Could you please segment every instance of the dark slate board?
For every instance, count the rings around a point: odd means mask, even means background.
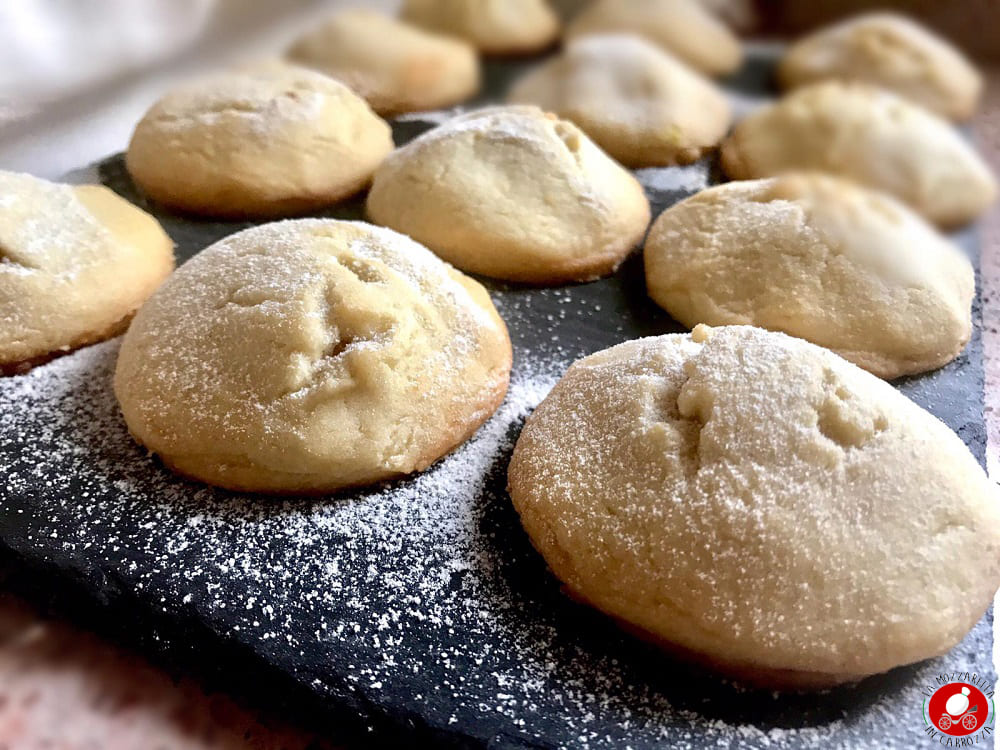
[[[294,500],[238,496],[177,479],[130,441],[109,387],[118,343],[101,344],[52,362],[29,375],[0,381],[0,552],[12,571],[10,582],[167,661],[207,676],[213,684],[341,733],[371,732],[363,743],[428,740],[456,746],[531,747],[851,748],[924,746],[921,688],[940,672],[974,672],[993,682],[991,614],[947,656],[825,693],[805,695],[750,691],[676,662],[623,634],[601,616],[566,599],[525,537],[505,491],[505,468],[523,418],[569,361],[634,337],[682,330],[645,297],[641,259],[637,253],[610,279],[552,289],[518,287],[485,281],[510,329],[516,352],[510,400],[470,444],[419,477],[333,499]],[[983,360],[978,297],[974,337],[961,357],[939,371],[898,383],[901,391],[951,425],[984,463]],[[143,201],[115,156],[99,166],[103,182],[158,216],[185,258],[246,224],[193,221],[167,213]],[[682,170],[647,170],[642,174],[656,213],[693,191],[698,174],[718,174],[710,163]],[[771,67],[757,60],[729,84],[751,94],[765,90]],[[490,90],[498,93],[523,65],[502,64],[487,69]],[[430,125],[414,119],[396,123],[397,142],[404,142]],[[329,212],[330,217],[361,218],[360,199]],[[957,238],[976,261],[976,236],[968,231]]]

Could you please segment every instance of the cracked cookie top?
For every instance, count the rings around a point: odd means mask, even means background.
[[[503,106],[483,109],[454,117],[393,152],[377,170],[366,206],[372,220],[407,234],[463,270],[509,280],[546,284],[597,278],[612,271],[641,240],[649,223],[649,203],[637,179],[604,153],[575,125],[533,106]]]
[[[157,202],[192,213],[229,217],[279,217],[319,208],[356,193],[367,185],[376,167],[393,148],[390,126],[372,111],[366,102],[343,84],[323,74],[293,65],[275,61],[197,78],[174,89],[154,104],[136,127],[125,158],[128,171],[141,189]]]
[[[892,197],[831,176],[807,173],[728,183],[707,189],[669,208],[654,222],[643,251],[649,295],[677,320],[688,326],[750,324],[794,335],[826,347],[879,376],[893,378],[938,368],[960,355],[972,333],[971,306],[975,287],[973,267],[961,249]]]
[[[989,605],[1000,577],[1000,505],[994,488],[964,444],[950,429],[892,387],[828,351],[801,340],[747,326],[697,327],[691,335],[671,335],[628,342],[577,361],[525,424],[508,470],[511,496],[531,539],[569,591],[659,643],[741,678],[783,686],[821,686],[851,680],[943,653],[964,636]]]
[[[508,101],[535,104],[575,123],[614,158],[628,167],[667,166],[694,162],[719,143],[728,131],[731,120],[730,104],[722,90],[666,52],[640,37],[628,34],[593,34],[571,41],[562,53],[530,71],[515,83],[508,95]]]
[[[173,268],[173,244],[155,219],[104,187],[91,185],[77,186],[55,183],[25,174],[0,171],[0,372],[21,371],[59,351],[64,351],[114,335]]]
[[[497,408],[506,390],[512,354],[506,330],[484,289],[405,236],[363,223],[328,220],[297,220],[264,225],[232,235],[202,252],[177,272],[138,314],[124,341],[116,373],[116,392],[132,434],[179,472],[228,488],[272,492],[326,491],[373,482],[421,470],[465,440]]]

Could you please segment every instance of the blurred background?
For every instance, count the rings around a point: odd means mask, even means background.
[[[298,34],[337,7],[358,6],[394,11],[398,0],[72,0],[21,0],[0,3],[0,165],[52,178],[124,148],[135,122],[168,85],[193,73],[283,50]],[[985,64],[1000,63],[1000,0],[810,0],[701,0],[743,33],[763,40],[794,36],[843,17],[874,8],[900,10],[919,18]],[[586,0],[554,0],[553,4],[566,16],[585,4]]]

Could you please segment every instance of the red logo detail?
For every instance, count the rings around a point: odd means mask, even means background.
[[[927,709],[929,719],[940,732],[954,737],[965,737],[977,731],[987,721],[989,712],[989,703],[982,691],[970,684],[955,682],[945,685],[934,692],[929,701]]]

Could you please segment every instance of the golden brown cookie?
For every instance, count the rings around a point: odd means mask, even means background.
[[[455,117],[394,152],[377,171],[366,205],[371,220],[409,235],[461,269],[503,279],[539,283],[556,283],[597,278],[613,271],[644,236],[651,212],[640,182],[596,146],[574,125],[534,107],[495,107]]]
[[[782,59],[778,69],[778,78],[784,88],[795,88],[819,81],[832,80],[866,82],[892,91],[949,119],[966,120],[974,114],[982,88],[981,76],[971,62],[949,42],[907,17],[893,13],[879,12],[854,17],[818,31],[793,44]]]
[[[726,174],[735,179],[751,179],[800,170],[816,170],[838,175],[896,196],[933,222],[949,228],[976,219],[997,197],[997,183],[987,166],[963,135],[945,120],[891,92],[863,84],[849,84],[833,81],[796,89],[777,102],[758,110],[739,122],[721,148],[721,161]]]
[[[404,0],[401,13],[403,19],[426,29],[466,40],[486,55],[521,55],[539,52],[552,45],[560,33],[560,20],[546,0]]]
[[[642,36],[696,69],[708,75],[723,75],[733,72],[741,65],[743,57],[742,46],[731,30],[698,0],[593,0],[569,25],[566,32],[567,40],[597,33],[629,33]]]
[[[411,240],[389,230],[358,222],[304,219],[263,225],[226,237],[185,264],[139,311],[122,344],[115,377],[115,391],[130,430],[135,438],[180,473],[229,489],[283,493],[318,493],[377,482],[423,470],[466,440],[497,409],[507,389],[512,351],[505,326],[484,289]]]
[[[126,155],[126,165],[133,179],[148,196],[165,205],[192,213],[224,217],[271,217],[292,215],[318,209],[359,192],[367,186],[376,167],[393,148],[391,129],[357,94],[328,76],[296,66],[276,62],[203,77],[173,90],[154,105],[136,127]]]
[[[799,174],[752,181],[737,181],[707,189],[669,208],[654,223],[644,248],[647,285],[651,297],[685,326],[750,324],[803,338],[830,349],[874,374],[888,379],[938,368],[962,352],[972,332],[971,305],[975,290],[974,270],[965,253],[900,202],[845,180],[818,174]]]
[[[562,54],[530,72],[514,85],[508,97],[509,102],[537,105],[575,123],[612,157],[628,167],[662,166],[691,163],[716,146],[728,131],[731,120],[730,106],[724,93],[711,82],[653,44],[632,34],[587,35],[571,42]]]
[[[22,372],[54,355],[115,335],[126,327],[133,313],[174,268],[173,244],[155,219],[101,185],[74,186],[54,183],[25,174],[0,171],[0,373]]]
[[[526,531],[553,571],[571,593],[647,637],[730,675],[778,687],[821,687],[854,680],[943,654],[960,641],[986,611],[1000,582],[1000,501],[995,487],[961,440],[946,426],[889,385],[826,350],[799,339],[746,326],[709,329],[700,325],[691,335],[669,335],[628,342],[577,361],[528,420],[517,443],[509,469],[510,494]]]
[[[474,95],[479,88],[480,74],[478,57],[475,49],[464,41],[429,32],[377,12],[363,9],[353,9],[340,12],[298,40],[289,51],[288,57],[294,61],[327,74],[345,84],[365,99],[376,112],[385,116],[452,106]]]

